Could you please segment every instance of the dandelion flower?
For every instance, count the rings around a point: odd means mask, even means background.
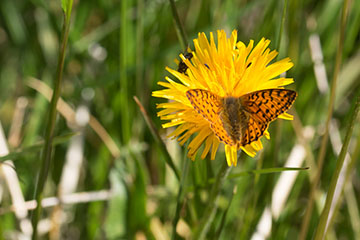
[[[209,41],[204,33],[199,33],[198,38],[194,40],[195,51],[180,56],[182,60],[177,70],[166,68],[178,81],[166,77],[167,82],[159,82],[165,89],[154,91],[153,96],[167,99],[171,102],[158,104],[157,108],[163,109],[158,112],[160,119],[170,121],[162,125],[165,129],[176,125],[176,129],[168,136],[178,140],[182,146],[193,134],[197,134],[188,145],[188,155],[193,161],[200,147],[204,143],[201,158],[205,158],[211,148],[211,159],[214,159],[220,143],[224,143],[226,158],[229,166],[237,164],[237,151],[241,149],[250,156],[254,157],[257,151],[263,148],[260,140],[264,135],[268,140],[270,136],[267,130],[269,123],[277,118],[292,120],[292,116],[286,113],[293,103],[297,95],[295,91],[287,90],[282,87],[293,82],[292,78],[275,78],[292,67],[293,64],[288,57],[272,64],[269,63],[277,56],[276,50],[272,51],[268,48],[270,41],[262,38],[255,47],[252,39],[247,46],[241,41],[237,42],[237,30],[233,31],[228,39],[224,30],[218,30],[217,35],[217,45],[212,32]]]

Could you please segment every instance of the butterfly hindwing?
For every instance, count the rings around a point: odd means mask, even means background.
[[[235,143],[227,133],[224,128],[223,123],[219,115],[222,110],[221,98],[215,94],[214,94],[209,91],[201,89],[194,89],[186,91],[186,95],[194,109],[205,119],[210,123],[210,127],[213,131],[220,141],[224,142],[229,145],[234,145]]]
[[[222,121],[219,117],[216,122],[211,124],[210,123],[210,127],[221,142],[223,142],[228,145],[232,146],[236,144],[236,140],[235,142],[229,135],[225,129]]]
[[[268,124],[269,123],[258,120],[252,116],[250,115],[248,122],[248,125],[244,132],[243,131],[242,136],[240,141],[240,145],[243,146],[244,146],[258,140],[264,133],[268,126]]]
[[[276,119],[280,115],[288,110],[292,105],[295,100],[297,94],[294,90],[280,89],[267,89],[254,92],[241,96],[242,105],[246,111],[252,115],[254,119],[264,122],[268,123]]]

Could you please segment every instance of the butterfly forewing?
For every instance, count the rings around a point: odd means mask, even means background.
[[[212,123],[215,123],[218,118],[221,106],[220,98],[216,95],[210,92],[210,91],[199,89],[198,89],[187,90],[186,95],[192,105],[196,111],[200,114],[207,120]]]
[[[245,110],[252,115],[254,119],[267,123],[272,121],[276,119],[280,115],[288,110],[292,105],[295,100],[297,94],[294,90],[280,89],[268,89],[266,90],[262,90],[250,93],[240,97],[242,101],[242,104]]]
[[[215,135],[219,138],[219,140],[227,144],[231,145],[235,145],[235,143],[227,133],[219,116],[219,115],[223,109],[221,102],[221,98],[215,94],[211,93],[210,91],[198,89],[187,90],[186,95],[194,109],[205,119],[210,122],[210,127],[213,131]]]
[[[250,142],[256,141],[263,135],[268,126],[270,122],[274,120],[280,115],[285,112],[290,108],[294,101],[297,95],[295,91],[283,89],[268,89],[254,92],[244,95],[240,97],[243,109],[249,114],[249,118],[248,125],[246,129],[243,133],[239,144],[243,146],[252,143]]]

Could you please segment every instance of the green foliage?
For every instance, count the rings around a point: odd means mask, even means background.
[[[40,79],[54,90],[55,80],[59,75],[59,55],[64,37],[64,26],[70,26],[63,71],[60,96],[74,110],[88,109],[91,116],[88,125],[74,124],[74,112],[61,111],[54,120],[54,137],[51,148],[55,148],[47,178],[44,182],[43,198],[59,196],[66,162],[75,163],[76,155],[67,159],[71,148],[78,144],[82,161],[78,167],[72,166],[79,176],[71,175],[69,184],[75,184],[74,193],[83,193],[92,200],[81,201],[79,195],[72,203],[44,208],[38,219],[50,218],[54,228],[38,238],[63,239],[160,239],[187,239],[202,226],[209,227],[204,239],[250,239],[255,233],[264,210],[280,203],[272,202],[275,185],[283,174],[297,174],[278,217],[273,217],[269,236],[273,239],[292,239],[299,236],[307,206],[328,111],[330,91],[320,92],[314,69],[323,63],[329,87],[333,78],[339,39],[342,1],[288,1],[281,38],[279,38],[285,1],[244,0],[174,1],[184,32],[176,28],[170,1],[146,1],[142,0],[98,1],[15,1],[0,1],[0,128],[4,129],[10,153],[0,155],[0,239],[8,239],[21,229],[21,220],[9,207],[14,203],[4,177],[5,160],[13,160],[14,165],[25,200],[33,200],[41,163],[40,151],[46,141],[45,132],[50,104],[43,94],[29,86],[29,77]],[[296,65],[286,74],[296,81],[288,87],[299,93],[294,106],[295,121],[270,124],[271,141],[263,139],[264,148],[254,159],[242,154],[237,167],[232,169],[220,187],[216,179],[225,159],[221,147],[214,162],[197,156],[194,162],[186,158],[186,150],[174,140],[167,139],[168,131],[160,127],[162,123],[156,115],[156,104],[163,100],[151,98],[151,92],[160,88],[156,83],[169,75],[165,70],[165,66],[176,68],[174,61],[184,49],[178,36],[187,36],[188,45],[193,48],[192,40],[200,32],[208,33],[217,29],[238,30],[238,39],[247,44],[251,38],[256,42],[264,36],[271,40],[270,48],[275,49],[280,41],[278,60],[289,56]],[[341,66],[335,91],[333,124],[338,130],[331,128],[323,169],[315,198],[315,207],[310,215],[309,230],[304,239],[310,239],[316,230],[336,167],[338,152],[342,145],[338,140],[344,141],[346,133],[360,89],[359,51],[360,37],[360,5],[350,0]],[[344,177],[349,181],[337,204],[327,232],[328,239],[359,239],[360,220],[359,179],[360,126],[358,119],[350,133],[348,153],[352,162]],[[305,162],[300,166],[285,166],[287,159],[299,147],[303,150]],[[132,96],[137,96],[160,138],[150,130]],[[310,40],[319,37],[322,56],[313,61],[314,48]],[[55,221],[58,208],[63,213],[61,225]],[[89,194],[94,192],[106,194],[99,198]],[[213,221],[204,222],[204,216]],[[21,108],[21,99],[26,101]]]

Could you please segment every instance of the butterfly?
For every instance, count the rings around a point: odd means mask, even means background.
[[[294,90],[280,89],[269,89],[252,92],[239,97],[225,96],[227,97],[221,97],[207,90],[199,89],[193,89],[186,92],[186,96],[195,110],[205,119],[210,123],[210,127],[219,140],[230,146],[244,146],[258,140],[264,133],[270,122],[274,121],[278,116],[290,109],[298,94]]]

